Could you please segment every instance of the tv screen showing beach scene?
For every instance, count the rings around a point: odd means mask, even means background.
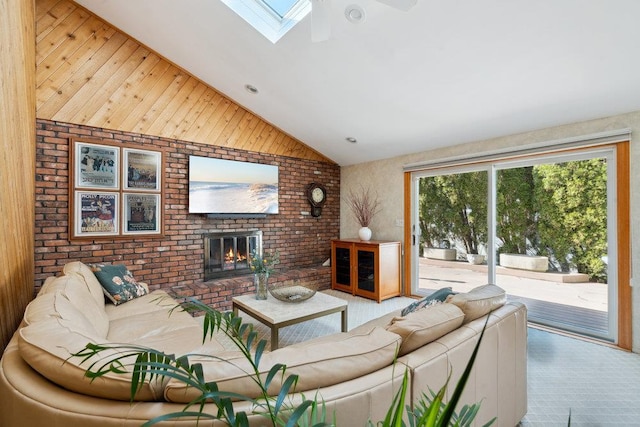
[[[189,156],[189,213],[219,214],[278,214],[278,166],[211,158],[198,156]]]

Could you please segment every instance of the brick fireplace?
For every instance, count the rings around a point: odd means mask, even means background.
[[[250,273],[249,257],[253,252],[262,253],[262,232],[258,230],[249,231],[244,230],[240,231],[235,231],[215,232],[204,235],[204,281],[220,278],[231,277]]]

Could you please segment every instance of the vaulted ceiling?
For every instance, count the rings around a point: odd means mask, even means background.
[[[640,27],[637,23],[640,7],[638,0],[483,0],[420,0],[406,13],[373,0],[331,0],[331,36],[327,41],[312,43],[309,15],[274,45],[218,0],[77,0],[83,6],[275,126],[341,165],[347,165],[536,129],[640,110]],[[366,13],[363,21],[354,24],[345,18],[345,7],[357,3]],[[254,95],[244,88],[249,83],[259,91]],[[357,138],[357,143],[346,142],[347,137]]]

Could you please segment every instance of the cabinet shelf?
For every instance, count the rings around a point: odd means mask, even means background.
[[[400,249],[400,242],[392,241],[363,241],[355,239],[347,239],[345,240],[333,240],[331,248],[332,282],[332,289],[338,290],[375,300],[379,302],[385,299],[400,295],[400,266],[401,262]]]

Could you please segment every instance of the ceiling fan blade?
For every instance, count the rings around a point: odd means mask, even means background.
[[[407,11],[413,7],[417,2],[417,0],[376,0],[378,1],[389,6],[400,10]]]
[[[330,11],[330,0],[311,0],[312,9],[311,14],[311,20],[312,42],[319,42],[328,40],[331,32]]]

